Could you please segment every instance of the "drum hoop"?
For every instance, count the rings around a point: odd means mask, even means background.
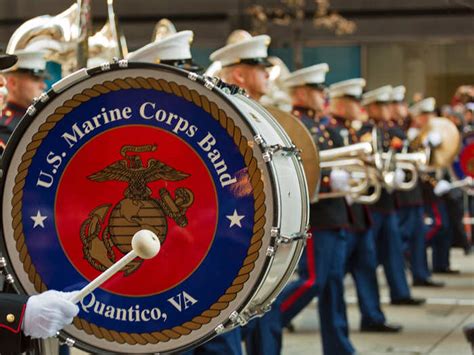
[[[193,103],[207,112],[221,125],[234,140],[249,169],[250,182],[253,188],[255,205],[253,236],[244,262],[232,284],[218,300],[200,315],[181,325],[168,329],[151,333],[132,333],[112,331],[76,317],[73,323],[77,328],[97,337],[131,345],[151,343],[150,338],[156,344],[179,338],[201,328],[226,309],[244,287],[258,259],[262,241],[265,234],[266,216],[265,195],[261,171],[258,167],[258,162],[247,139],[231,117],[215,103],[193,89],[191,90],[185,85],[179,85],[175,82],[149,77],[122,78],[95,85],[65,101],[50,115],[33,136],[33,140],[28,145],[18,169],[13,190],[12,224],[15,232],[13,237],[24,269],[28,271],[28,277],[33,280],[35,289],[39,292],[43,292],[47,289],[31,260],[27,252],[22,226],[21,211],[23,193],[21,187],[27,175],[29,166],[37,148],[50,129],[74,108],[91,99],[112,91],[134,89],[152,89],[181,97]],[[32,106],[37,110],[27,112],[12,136],[12,143],[8,145],[2,160],[3,172],[8,171],[17,144],[34,118],[58,94],[52,89],[46,93],[50,100],[38,101]],[[187,77],[189,73],[164,65],[153,65],[141,63],[130,63],[127,68],[136,69],[143,68],[154,69],[159,68]],[[99,67],[87,71],[88,76],[84,77],[80,82],[98,74],[123,69],[119,64],[111,64],[109,70],[103,70]],[[0,185],[0,196],[3,201],[6,177],[4,172]],[[231,105],[237,113],[241,113],[224,94],[217,90],[215,92]],[[1,247],[5,250],[7,259],[9,259],[4,239],[0,238]],[[21,292],[25,293],[20,284]],[[0,208],[4,209],[2,201]],[[203,81],[200,77],[197,81]]]

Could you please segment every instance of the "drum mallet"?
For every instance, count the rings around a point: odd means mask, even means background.
[[[161,244],[156,234],[148,230],[143,229],[135,233],[131,241],[132,250],[82,289],[71,300],[72,303],[77,303],[87,296],[130,262],[136,258],[137,256],[143,259],[150,259],[156,256],[160,250]]]

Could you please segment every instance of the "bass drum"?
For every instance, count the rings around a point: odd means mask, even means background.
[[[463,134],[461,146],[459,153],[455,159],[449,170],[453,181],[457,181],[462,180],[469,177],[474,178],[474,132],[468,132]],[[474,195],[474,188],[470,186],[464,186],[463,189],[471,195]]]
[[[266,107],[266,108],[282,127],[299,150],[303,165],[306,177],[310,199],[311,202],[316,202],[318,198],[320,178],[320,166],[319,151],[311,134],[306,126],[302,123],[300,119],[289,113],[281,110],[273,106]]]
[[[56,84],[30,107],[8,143],[3,159],[2,198],[3,235],[1,245],[18,291],[30,295],[50,289],[69,291],[80,289],[128,252],[133,234],[139,229],[149,229],[157,234],[163,244],[159,256],[149,260],[135,260],[81,302],[79,316],[59,335],[66,343],[94,353],[154,353],[182,351],[200,344],[221,333],[243,324],[267,310],[294,271],[307,237],[309,201],[304,172],[299,156],[284,131],[268,112],[242,95],[229,95],[198,75],[165,66],[121,61],[116,63],[74,73]]]

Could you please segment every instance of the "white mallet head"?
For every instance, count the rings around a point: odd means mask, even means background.
[[[159,253],[161,245],[160,241],[156,234],[149,230],[143,229],[135,233],[133,237],[131,242],[132,248],[139,257],[143,259],[150,259],[154,257]]]

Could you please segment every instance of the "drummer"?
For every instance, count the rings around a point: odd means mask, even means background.
[[[43,51],[36,51],[20,50],[14,53],[18,58],[17,63],[9,69],[2,71],[7,80],[7,86],[8,93],[6,105],[2,113],[0,120],[1,131],[6,133],[1,139],[2,140],[9,137],[18,124],[21,118],[26,112],[27,108],[33,103],[34,98],[39,97],[47,87],[44,81],[47,76],[45,54],[47,53]]]
[[[431,274],[428,267],[426,251],[424,218],[423,197],[420,183],[417,183],[413,189],[409,191],[396,191],[394,195],[396,202],[399,225],[405,252],[409,257],[413,279],[413,286],[436,287],[442,287],[444,284],[431,279]],[[404,151],[410,151],[409,146],[410,140],[414,139],[413,132],[413,127],[410,131],[406,124],[409,120],[408,113],[408,107],[404,100],[406,88],[401,85],[392,89],[390,108],[392,120],[400,129],[404,130],[408,138],[405,142]]]
[[[402,328],[401,326],[387,323],[384,315],[381,309],[376,271],[377,265],[377,258],[371,220],[367,206],[356,203],[350,203],[350,210],[352,219],[348,237],[348,247],[346,255],[346,271],[351,273],[355,282],[361,314],[361,331],[370,332],[399,332]],[[332,84],[329,88],[330,105],[329,103],[330,117],[327,129],[334,132],[333,135],[338,138],[340,144],[347,146],[358,142],[357,131],[362,124],[361,120],[361,107],[360,102],[362,93],[365,86],[365,80],[361,78],[356,78]]]
[[[373,230],[378,262],[383,265],[390,292],[391,303],[395,305],[421,305],[426,300],[411,297],[410,291],[405,273],[402,240],[397,218],[393,193],[383,188],[380,199],[370,207],[373,224]],[[378,150],[385,151],[399,149],[405,137],[403,131],[397,128],[390,119],[390,106],[392,87],[387,85],[365,93],[362,97],[362,104],[366,109],[369,119],[358,133],[361,141],[371,141],[374,128],[377,135]],[[403,172],[398,169],[395,172],[395,185],[404,181]]]
[[[74,317],[79,313],[79,307],[68,300],[74,296],[74,292],[68,292],[48,291],[41,294],[29,297],[12,293],[4,293],[0,288],[0,353],[12,353],[17,354],[27,351],[32,348],[33,344],[32,339],[52,337],[65,326],[71,323]],[[0,70],[8,68],[15,64],[17,58],[13,55],[0,55]]]
[[[312,204],[310,208],[310,223],[312,227],[312,238],[308,239],[306,248],[300,261],[298,271],[299,279],[289,284],[280,296],[279,301],[283,326],[287,326],[295,316],[317,296],[323,349],[324,354],[353,354],[355,351],[349,339],[347,319],[345,311],[344,291],[343,286],[345,253],[347,246],[347,230],[351,222],[348,208],[345,199],[341,198],[325,199]],[[301,120],[309,130],[318,146],[322,150],[340,146],[340,140],[336,131],[326,129],[320,122],[324,112],[325,98],[325,77],[330,67],[325,63],[302,69],[292,73],[286,78],[285,83],[289,89],[293,106],[293,114]],[[322,175],[320,191],[324,192],[335,191],[348,191],[349,177],[347,172],[339,170],[333,170],[330,174],[326,173]]]
[[[4,293],[0,293],[0,353],[4,354],[9,353],[18,354],[30,350],[34,345],[33,339],[45,339],[56,336],[57,332],[61,330],[67,325],[72,323],[73,319],[79,312],[79,307],[70,301],[76,292],[62,292],[51,290],[38,295],[28,297],[23,295]]]
[[[432,247],[432,271],[436,273],[451,273],[455,272],[450,267],[450,263],[449,258],[452,236],[448,214],[443,197],[450,191],[451,187],[450,183],[442,179],[442,171],[438,170],[438,173],[422,174],[422,187],[425,210],[432,218],[434,222],[425,235],[426,240]],[[420,133],[428,130],[430,118],[435,117],[435,109],[436,101],[432,96],[424,99],[408,108],[413,120],[411,125],[413,140],[412,145],[416,147],[428,146],[434,149],[442,144],[442,136],[437,131],[432,131],[427,134],[423,142]]]

